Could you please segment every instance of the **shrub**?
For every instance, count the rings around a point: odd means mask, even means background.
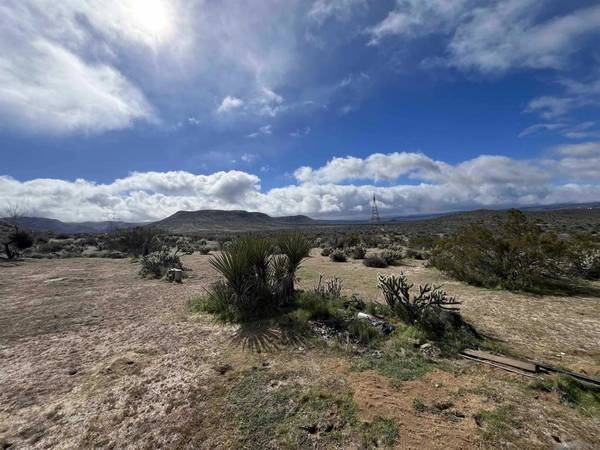
[[[163,244],[160,239],[161,232],[157,229],[149,227],[134,227],[117,231],[113,233],[108,243],[110,249],[119,251],[135,257],[144,256],[148,255],[159,250]]]
[[[344,252],[338,249],[335,249],[329,256],[330,260],[334,262],[346,262],[347,258]]]
[[[410,248],[406,250],[405,255],[406,258],[410,258],[418,260],[424,260],[426,255],[423,251],[416,250],[411,248]]]
[[[348,335],[359,343],[366,346],[370,345],[381,337],[380,331],[375,327],[366,321],[358,319],[352,319],[348,326]]]
[[[388,267],[388,265],[387,261],[382,258],[381,256],[377,255],[370,255],[363,260],[363,264],[368,267],[379,268],[384,268]]]
[[[403,256],[402,251],[398,249],[387,249],[382,252],[381,257],[381,258],[385,260],[388,265],[398,265],[401,263]]]
[[[454,306],[459,304],[454,297],[449,297],[441,287],[427,284],[419,286],[419,293],[415,295],[410,292],[415,285],[411,283],[409,284],[405,275],[401,271],[400,274],[379,274],[377,287],[381,290],[385,300],[392,311],[402,320],[409,324],[426,324],[429,314],[436,313],[443,309],[453,309]]]
[[[24,230],[20,230],[16,225],[14,230],[8,234],[2,244],[4,248],[4,252],[7,259],[11,259],[21,256],[22,251],[32,247],[33,243],[33,238],[32,234]]]
[[[326,247],[321,250],[321,256],[327,257],[330,256],[333,251],[331,247]]]
[[[211,249],[209,247],[205,246],[201,246],[198,248],[198,252],[202,255],[206,255],[210,254]]]
[[[305,311],[305,320],[323,320],[323,321],[337,318],[337,306],[335,301],[339,298],[329,297],[325,297],[318,292],[315,291],[311,292],[309,291],[300,293],[297,298],[294,306],[299,310]]]
[[[533,290],[543,287],[549,282],[560,281],[565,275],[565,268],[570,266],[569,259],[568,245],[552,233],[545,233],[534,223],[529,221],[521,211],[511,210],[504,222],[492,228],[477,223],[462,229],[454,235],[441,240],[432,253],[430,260],[432,265],[458,279],[473,284],[486,287],[495,287],[499,286],[512,290]]]
[[[177,251],[173,252],[167,247],[163,247],[160,251],[153,252],[148,255],[142,257],[141,262],[140,275],[143,277],[156,278],[160,278],[164,277],[169,268],[174,268],[183,269],[183,266],[179,256],[178,257]],[[107,255],[107,257],[113,257],[111,256]]]
[[[358,245],[360,246],[357,246],[351,247],[347,249],[347,255],[354,259],[362,259],[365,257],[366,253],[366,249],[362,246]]]
[[[204,297],[198,299],[194,299],[190,304],[192,311],[203,311],[215,315],[224,321],[232,322],[236,322],[240,320],[239,311],[236,309],[231,301],[232,291],[228,284],[223,280],[219,280],[212,284]]]
[[[314,292],[324,298],[332,299],[336,299],[341,297],[342,285],[342,281],[336,277],[329,279],[323,282],[324,275],[320,274],[318,285],[314,287]]]

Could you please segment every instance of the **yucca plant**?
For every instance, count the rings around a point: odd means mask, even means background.
[[[286,276],[281,280],[282,286],[283,299],[287,300],[292,297],[295,290],[295,283],[296,273],[304,259],[309,256],[311,245],[310,241],[300,232],[291,232],[280,235],[277,241],[277,245],[282,254],[287,258],[287,267]]]
[[[247,319],[254,318],[288,302],[295,292],[294,280],[296,272],[302,261],[308,254],[310,250],[310,242],[299,233],[291,233],[281,236],[276,240],[277,248],[272,240],[256,236],[246,236],[231,243],[219,254],[212,255],[209,263],[223,276],[224,280],[230,291],[230,303],[238,310],[241,317]],[[276,247],[280,253],[274,255]],[[221,294],[226,291],[221,288]],[[222,303],[222,294],[220,298]]]
[[[209,263],[224,277],[232,292],[232,302],[240,309],[252,314],[258,306],[259,302],[270,303],[272,295],[270,288],[270,259],[272,252],[272,244],[268,239],[251,236],[247,236],[232,243],[220,253],[212,256]]]

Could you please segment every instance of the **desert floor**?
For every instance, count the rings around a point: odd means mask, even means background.
[[[562,402],[557,393],[531,389],[531,379],[464,360],[452,360],[414,380],[395,383],[377,370],[356,370],[352,355],[337,348],[313,344],[298,336],[283,345],[277,330],[241,328],[215,323],[209,315],[189,313],[186,302],[200,294],[217,277],[208,264],[208,256],[192,255],[183,260],[192,271],[182,285],[138,278],[138,266],[128,260],[78,259],[28,260],[0,266],[0,448],[294,448],[359,448],[366,443],[359,429],[381,417],[398,423],[397,448],[432,449],[449,448],[600,448],[600,418],[588,416]],[[405,271],[412,283],[441,283],[462,301],[462,313],[473,326],[517,354],[593,375],[600,374],[600,298],[533,296],[471,287],[449,279],[418,261],[410,262],[384,271]],[[376,269],[366,268],[358,261],[334,263],[314,252],[299,272],[301,288],[312,288],[320,274],[342,278],[345,293],[377,299]],[[451,411],[415,410],[415,398],[426,404],[451,403]],[[260,410],[266,399],[284,399],[295,407],[291,412],[272,402],[273,410]],[[322,412],[313,417],[294,413],[314,400]],[[346,407],[355,410],[357,418],[354,422],[344,417]],[[334,394],[337,402],[325,401]]]

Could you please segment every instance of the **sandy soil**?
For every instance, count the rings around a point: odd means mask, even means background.
[[[567,367],[592,374],[600,373],[600,298],[589,297],[541,296],[478,288],[450,279],[434,268],[426,268],[422,261],[410,260],[401,266],[383,269],[367,268],[360,261],[350,260],[346,263],[335,263],[319,255],[316,248],[300,273],[302,286],[310,287],[316,284],[321,273],[328,277],[337,276],[343,280],[345,294],[360,294],[366,298],[383,300],[376,286],[376,277],[378,272],[386,273],[404,271],[410,282],[417,284],[427,283],[441,285],[451,294],[462,302],[461,312],[480,332],[505,343],[514,351],[529,358]]]
[[[275,370],[303,370],[308,383],[319,383],[323,378],[342,377],[351,389],[363,420],[372,420],[377,414],[396,419],[400,426],[399,448],[485,448],[472,415],[475,411],[493,409],[509,399],[522,411],[531,411],[530,424],[522,433],[533,447],[549,448],[554,434],[563,442],[577,440],[583,448],[593,448],[594,439],[600,439],[598,420],[582,419],[555,398],[543,398],[534,406],[515,386],[514,376],[466,364],[459,375],[436,371],[395,389],[385,377],[374,372],[353,372],[348,361],[327,352],[299,347],[278,350],[263,347],[258,354],[254,344],[233,327],[215,324],[208,316],[190,316],[186,310],[186,301],[201,292],[215,277],[205,256],[195,255],[184,260],[192,272],[182,285],[139,279],[136,265],[126,260],[85,259],[31,260],[0,268],[0,448],[230,448],[226,416],[207,407],[235,378],[224,376],[222,367],[231,367],[234,374],[256,365]],[[536,357],[550,358],[564,351],[561,359],[571,366],[584,365],[595,371],[599,364],[600,309],[594,299],[536,298],[475,289],[445,280],[449,290],[464,300],[464,312],[475,325]],[[367,269],[355,262],[335,265],[322,257],[308,259],[301,274],[303,285],[311,286],[320,273],[336,273],[344,278],[346,289],[373,295],[376,269]],[[415,414],[411,402],[416,396],[428,401],[449,397],[465,417],[457,419],[428,413]],[[405,270],[416,282],[443,276],[416,263]],[[499,399],[466,392],[489,384],[504,395]],[[545,316],[553,319],[551,328],[542,323]]]

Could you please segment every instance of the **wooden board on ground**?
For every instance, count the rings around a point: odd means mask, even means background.
[[[466,349],[462,353],[465,355],[475,358],[483,360],[492,361],[496,363],[508,366],[517,368],[525,371],[534,373],[538,372],[538,366],[534,363],[526,361],[519,360],[503,356],[499,356],[488,352],[478,350]]]

